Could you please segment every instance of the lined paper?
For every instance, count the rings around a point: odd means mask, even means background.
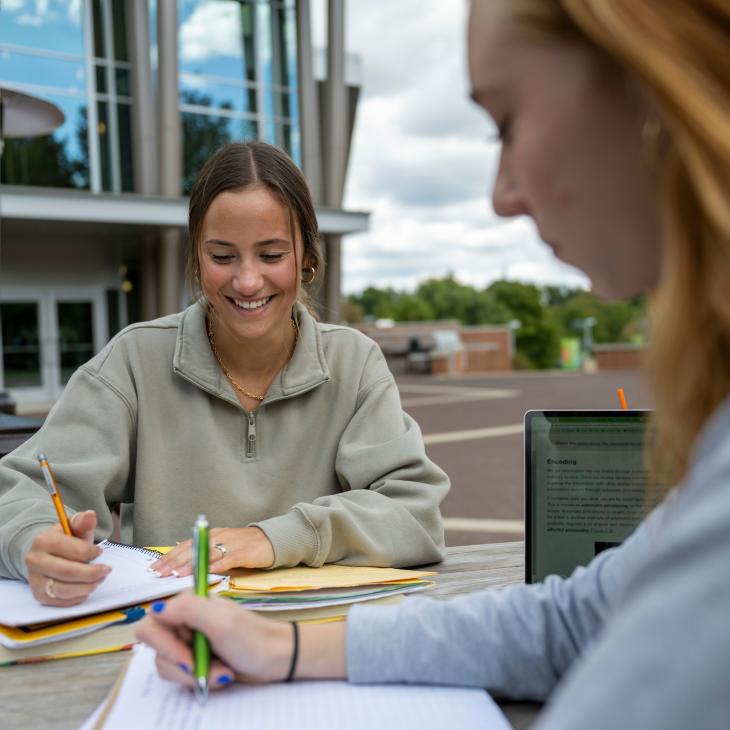
[[[154,665],[154,650],[140,645],[135,651],[121,687],[103,725],[104,730],[153,730],[202,730],[209,727],[218,730],[239,730],[244,727],[260,730],[276,730],[295,727],[299,730],[373,730],[443,730],[449,728],[492,730],[512,730],[499,708],[486,692],[478,689],[403,685],[352,685],[346,682],[316,681],[259,685],[236,685],[224,690],[211,692],[205,704],[199,703],[190,691],[159,678]],[[99,717],[98,709],[81,730],[94,728],[93,719]]]

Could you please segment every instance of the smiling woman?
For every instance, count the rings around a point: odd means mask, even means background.
[[[192,285],[208,308],[208,330],[214,354],[245,408],[261,400],[276,374],[292,355],[297,337],[296,319],[291,315],[297,298],[306,301],[306,292],[299,286],[303,278],[310,285],[322,267],[316,220],[305,181],[279,151],[268,145],[249,143],[228,145],[215,154],[203,168],[191,194],[189,266],[193,278]]]
[[[419,426],[403,412],[395,383],[376,344],[352,328],[318,322],[308,310],[306,288],[321,267],[316,218],[306,182],[297,167],[283,152],[263,142],[231,143],[217,152],[200,171],[191,195],[189,269],[197,301],[182,313],[128,327],[75,373],[38,435],[0,462],[0,575],[27,579],[40,602],[67,606],[81,601],[106,577],[101,566],[86,564],[98,552],[89,541],[112,532],[111,508],[121,503],[122,536],[137,545],[179,544],[153,567],[162,575],[190,573],[190,529],[196,515],[205,512],[210,523],[211,569],[217,573],[236,567],[270,567],[339,562],[362,565],[405,566],[441,560],[444,544],[439,504],[450,487],[445,474],[427,459]],[[62,535],[32,456],[40,446],[53,463],[76,536]],[[53,596],[46,593],[49,578],[53,578]]]

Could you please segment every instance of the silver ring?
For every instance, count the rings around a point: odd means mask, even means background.
[[[222,559],[226,557],[227,551],[223,543],[217,543],[213,545],[216,549],[220,551]]]
[[[54,600],[58,598],[56,594],[54,593],[53,588],[54,579],[50,577],[46,581],[44,590],[47,597]]]

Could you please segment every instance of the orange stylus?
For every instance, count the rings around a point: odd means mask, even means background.
[[[622,410],[628,410],[627,402],[623,390],[620,386],[617,390],[618,395],[620,403]]]

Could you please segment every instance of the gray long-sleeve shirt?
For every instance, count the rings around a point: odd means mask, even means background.
[[[500,592],[480,592],[445,602],[414,597],[393,608],[357,607],[351,612],[348,627],[348,676],[353,682],[398,681],[479,686],[506,697],[549,700],[536,727],[545,730],[651,729],[680,730],[730,727],[730,399],[717,412],[700,437],[686,482],[659,506],[621,547],[599,554],[587,568],[580,568],[568,579],[553,577],[536,586],[515,586]]]

